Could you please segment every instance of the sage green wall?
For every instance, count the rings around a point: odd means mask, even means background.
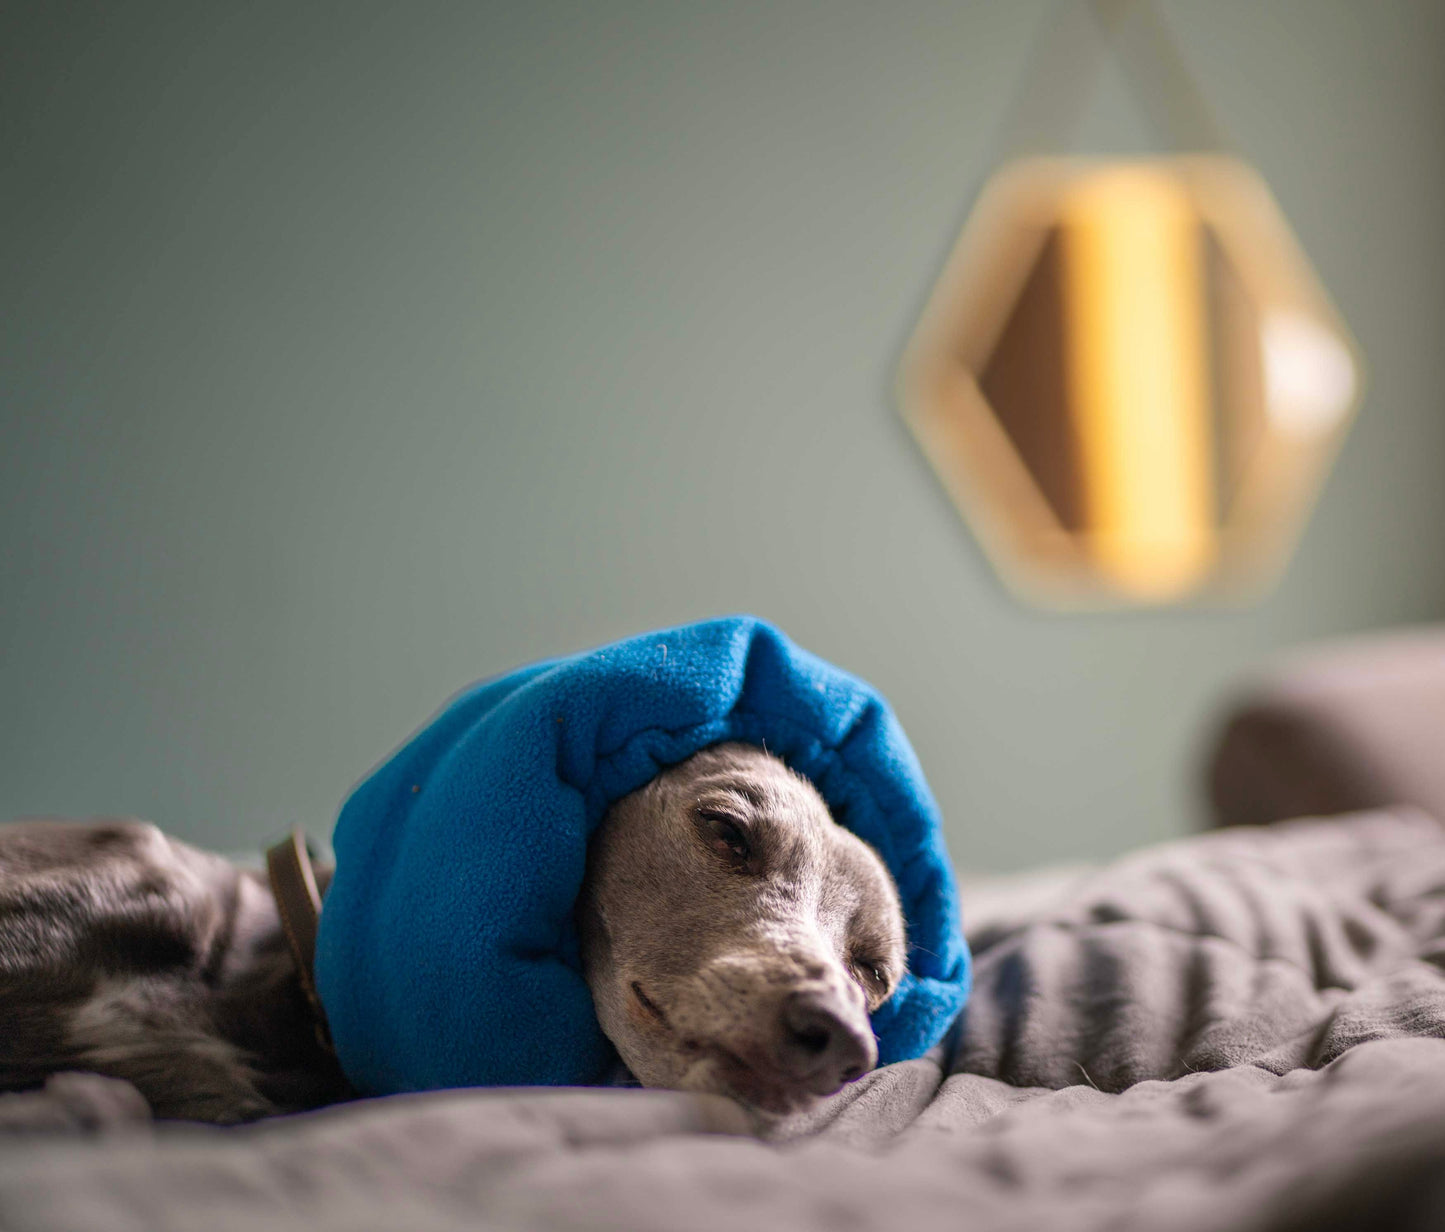
[[[989,143],[1043,8],[1039,3],[815,0],[523,3],[7,6],[0,42],[0,815],[138,813],[202,844],[243,849],[296,820],[324,832],[349,785],[459,686],[522,661],[709,614],[752,609],[885,689],[921,750],[962,862],[988,868],[1112,852],[1194,824],[1198,759],[1208,719],[1237,670],[1301,639],[1445,615],[1445,5],[1347,0],[1195,0],[1166,6],[1182,46],[1241,148],[1267,175],[1372,363],[1370,398],[1287,579],[1265,603],[1244,612],[1068,617],[1022,611],[1001,591],[890,408],[889,381],[901,345],[978,184]],[[1092,140],[1128,146],[1139,137],[1122,92],[1107,86],[1088,123]]]

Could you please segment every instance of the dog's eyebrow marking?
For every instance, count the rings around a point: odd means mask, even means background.
[[[696,807],[720,806],[729,803],[736,805],[741,804],[744,811],[761,812],[767,807],[765,795],[749,784],[728,782],[709,787],[699,794],[695,802]]]

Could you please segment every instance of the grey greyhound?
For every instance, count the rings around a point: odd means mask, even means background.
[[[725,1094],[767,1116],[802,1110],[873,1068],[878,1055],[867,1015],[891,996],[905,968],[905,926],[896,890],[878,854],[834,821],[814,787],[763,750],[731,743],[699,752],[612,806],[594,837],[577,913],[584,969],[601,1025],[630,1071],[645,1085]],[[30,821],[0,827],[0,1090],[31,1090],[48,1082],[51,1096],[85,1103],[85,1089],[69,1075],[79,1071],[129,1083],[158,1117],[229,1123],[336,1102],[351,1095],[341,1071],[319,1039],[265,876],[166,837],[152,825],[131,821],[78,824]]]

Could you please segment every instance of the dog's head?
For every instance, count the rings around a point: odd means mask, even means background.
[[[728,744],[701,751],[613,805],[592,842],[578,914],[585,970],[602,1027],[636,1077],[646,1085],[726,1094],[769,1114],[798,1111],[873,1068],[878,1056],[868,1014],[890,998],[906,968],[905,926],[896,889],[877,853],[833,820],[815,788],[776,758],[748,745]]]

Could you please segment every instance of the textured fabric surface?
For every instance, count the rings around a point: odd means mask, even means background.
[[[1445,834],[1421,814],[1377,814],[1200,837],[1147,851],[1099,870],[1008,887],[971,929],[979,978],[957,1038],[921,1058],[885,1067],[764,1139],[751,1133],[727,1100],[648,1091],[459,1092],[370,1101],[232,1131],[136,1128],[129,1140],[17,1142],[0,1155],[0,1226],[11,1232],[272,1228],[281,1232],[462,1229],[941,1230],[1088,1232],[1296,1232],[1303,1229],[1438,1229],[1445,1217]]]
[[[652,633],[562,660],[529,666],[463,693],[351,796],[334,831],[336,870],[321,917],[315,972],[340,1060],[357,1089],[372,1094],[474,1085],[581,1084],[599,1080],[612,1058],[580,972],[572,913],[584,874],[586,841],[610,804],[703,747],[731,739],[765,747],[814,783],[838,820],[878,850],[897,882],[909,929],[909,974],[872,1019],[883,1062],[915,1058],[941,1039],[966,999],[970,963],[959,922],[957,891],[937,809],[912,748],[887,704],[873,688],[794,645],[778,631],[755,618],[736,617]]]
[[[1208,787],[1217,825],[1268,823],[1285,818],[1409,804],[1445,818],[1445,628],[1435,626],[1321,646],[1287,658],[1247,686],[1226,717],[1209,763]]]

